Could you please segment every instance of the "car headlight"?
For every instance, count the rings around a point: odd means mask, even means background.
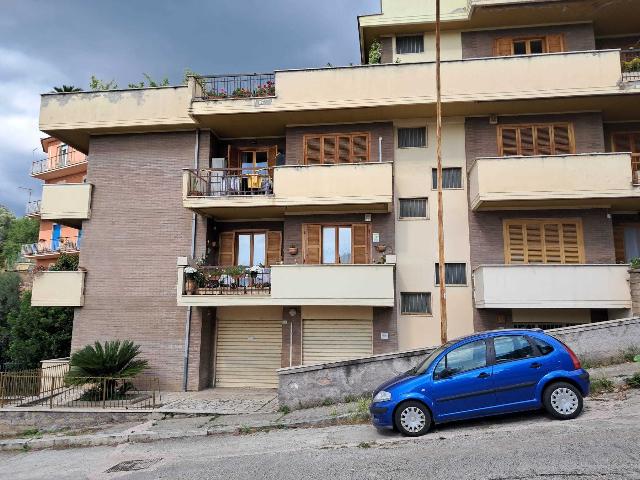
[[[374,404],[375,403],[380,402],[390,401],[392,397],[391,398],[391,393],[383,390],[377,393],[373,399]]]

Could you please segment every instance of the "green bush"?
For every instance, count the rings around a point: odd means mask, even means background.
[[[640,389],[640,372],[637,372],[630,377],[626,379],[626,383],[629,387],[633,388]]]
[[[140,347],[129,340],[123,340],[105,341],[104,345],[97,341],[92,345],[87,345],[82,349],[72,354],[70,361],[70,369],[65,379],[70,383],[85,383],[87,378],[92,379],[115,378],[131,378],[143,372],[148,366],[148,361],[136,358],[140,355]]]
[[[640,57],[637,57],[627,62],[623,62],[623,71],[626,72],[639,72],[640,70]]]
[[[52,264],[49,268],[50,271],[77,271],[79,266],[79,256],[76,254],[69,254],[62,252],[54,264]]]
[[[604,393],[612,393],[615,389],[615,385],[613,381],[607,378],[595,378],[591,380],[590,389],[591,393],[595,394]]]
[[[381,43],[377,39],[372,42],[369,52],[368,59],[368,64],[380,64],[382,57],[382,50]]]

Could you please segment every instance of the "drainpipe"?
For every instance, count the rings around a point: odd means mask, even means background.
[[[382,163],[382,146],[383,138],[381,135],[378,140],[379,158],[379,163]]]
[[[185,330],[184,353],[183,363],[184,367],[183,372],[183,391],[187,392],[188,386],[188,374],[189,362],[188,364],[190,345],[190,332],[192,316],[192,307],[189,305],[187,312],[187,316],[185,324]],[[196,230],[197,222],[196,214],[194,211],[192,214],[191,239],[191,258],[194,259],[196,251]],[[196,129],[195,133],[194,164],[195,171],[199,169],[199,136],[200,130]]]

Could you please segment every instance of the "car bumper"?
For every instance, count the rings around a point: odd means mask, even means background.
[[[371,419],[374,426],[378,428],[393,428],[393,412],[395,404],[391,402],[380,402],[371,404],[369,410],[371,415]]]
[[[578,372],[577,376],[577,380],[584,396],[588,396],[590,392],[590,375],[586,370],[582,369],[577,371]]]

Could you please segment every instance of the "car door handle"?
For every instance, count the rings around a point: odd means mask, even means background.
[[[541,363],[535,362],[530,365],[530,368],[534,368],[536,369],[541,367],[542,365]]]
[[[490,377],[490,374],[485,372],[480,373],[477,377],[478,378],[486,378]]]

